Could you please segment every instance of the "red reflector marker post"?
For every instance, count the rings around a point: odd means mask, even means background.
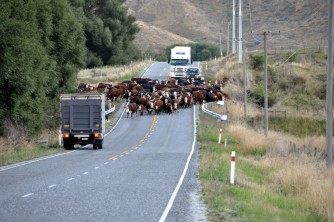
[[[236,155],[235,151],[232,151],[231,156],[231,170],[230,183],[233,184],[234,184],[235,176],[235,167]]]

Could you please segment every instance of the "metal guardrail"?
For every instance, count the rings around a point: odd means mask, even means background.
[[[224,105],[224,101],[218,101],[217,103],[215,102],[206,103],[202,105],[202,111],[209,115],[218,119],[222,121],[226,121],[227,119],[227,115],[223,115],[215,113],[216,112],[210,111],[207,107],[209,103],[210,105],[214,103],[218,104],[219,105]]]
[[[111,113],[115,111],[115,104],[113,107],[108,110],[105,111],[105,115],[109,115]]]

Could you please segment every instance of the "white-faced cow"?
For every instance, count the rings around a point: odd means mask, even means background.
[[[127,108],[126,110],[127,114],[127,119],[129,116],[129,114],[131,118],[134,112],[135,114],[136,112],[136,117],[137,115],[137,107],[138,107],[136,103],[130,103]]]

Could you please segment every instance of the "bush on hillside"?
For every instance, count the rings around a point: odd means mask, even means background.
[[[249,54],[250,64],[250,66],[254,69],[263,69],[264,63],[264,55],[262,54],[258,54],[252,55],[254,54]]]
[[[259,82],[254,88],[250,90],[250,95],[252,102],[253,102],[259,106],[262,107],[264,107],[264,88],[263,83]],[[268,106],[269,108],[276,104],[276,99],[273,94],[269,89],[267,89],[268,95]]]

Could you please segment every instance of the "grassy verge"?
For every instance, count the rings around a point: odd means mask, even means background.
[[[29,160],[53,154],[65,152],[66,151],[62,148],[58,146],[52,146],[48,147],[36,147],[25,149],[16,150],[4,152],[5,153],[0,153],[0,166],[3,166],[15,163]]]
[[[324,166],[316,163],[312,158],[303,156],[299,157],[293,156],[282,156],[278,149],[287,149],[279,141],[283,136],[270,132],[270,137],[266,138],[260,133],[241,124],[236,124],[225,122],[221,123],[201,113],[201,123],[199,127],[199,139],[201,143],[201,163],[200,178],[202,182],[204,200],[209,209],[209,221],[216,221],[330,221],[334,218],[332,214],[334,195],[323,195],[333,184],[332,178],[333,172],[322,172]],[[230,185],[230,171],[231,151],[236,151],[237,155],[236,166],[236,176],[235,185]],[[221,127],[223,131],[223,141],[226,137],[229,143],[225,149],[224,143],[218,145],[218,132]],[[323,179],[329,177],[320,185],[319,181]]]

